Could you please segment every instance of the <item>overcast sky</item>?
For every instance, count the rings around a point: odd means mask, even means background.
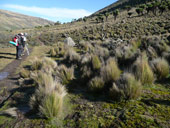
[[[72,20],[73,19],[77,19],[82,17],[87,16],[113,3],[118,0],[83,0],[85,1],[79,0],[0,0],[0,9],[2,9],[20,13],[33,16],[40,17],[46,19],[51,20],[55,22],[57,21],[64,22],[68,22]]]

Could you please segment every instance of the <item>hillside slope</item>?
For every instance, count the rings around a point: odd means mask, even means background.
[[[103,8],[104,9],[101,9],[93,14],[91,15],[94,16],[100,14],[100,13],[111,12],[116,9],[122,9],[126,6],[130,6],[133,7],[140,4],[146,3],[148,0],[117,0],[117,2],[115,2],[112,4],[108,6]]]
[[[24,28],[28,28],[41,25],[52,24],[53,22],[40,18],[29,16],[21,14],[8,11],[4,10],[0,10],[0,29],[1,31],[6,30],[20,29]]]

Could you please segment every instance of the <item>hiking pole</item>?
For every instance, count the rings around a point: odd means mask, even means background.
[[[29,51],[27,46],[28,44],[27,45],[26,43],[25,48],[27,52],[27,55],[29,55]]]

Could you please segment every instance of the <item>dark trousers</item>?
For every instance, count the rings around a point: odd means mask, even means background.
[[[22,53],[22,49],[23,49],[22,45],[18,45],[20,46],[16,46],[16,58],[20,58]]]

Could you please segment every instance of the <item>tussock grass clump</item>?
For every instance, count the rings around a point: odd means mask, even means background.
[[[148,61],[147,57],[145,53],[143,53],[141,57],[138,57],[138,58],[134,64],[133,64],[132,68],[134,72],[134,73],[138,80],[140,80],[142,84],[152,84],[154,81],[154,76],[153,72],[148,63]]]
[[[121,77],[116,84],[114,82],[111,88],[110,89],[110,93],[109,91],[110,97],[114,100],[124,100],[137,99],[141,94],[142,88],[141,90],[141,85],[140,81],[136,80],[134,76],[132,74],[128,73],[124,73]]]
[[[71,62],[79,62],[81,58],[79,54],[72,48],[71,48],[67,49],[67,50],[64,56],[65,59]]]
[[[57,63],[53,60],[51,58],[45,57],[41,59],[39,59],[35,58],[32,62],[31,68],[33,71],[38,70],[42,70],[47,73],[52,73],[55,68],[57,67]]]
[[[59,116],[59,115],[62,110],[63,101],[64,97],[66,94],[66,90],[64,86],[63,86],[59,83],[53,80],[52,76],[48,74],[43,74],[45,73],[41,72],[36,76],[43,78],[41,82],[39,80],[38,83],[38,87],[35,92],[35,94],[31,97],[30,104],[31,108],[37,112],[44,117],[49,118],[51,118]]]
[[[102,91],[103,87],[104,89],[104,84],[105,84],[102,78],[100,77],[95,77],[91,79],[88,86],[89,90],[93,92],[98,92]]]
[[[32,71],[36,70],[40,70],[42,67],[42,60],[37,58],[35,58],[32,62],[31,66],[31,70],[34,70]]]
[[[92,58],[92,66],[94,70],[99,70],[101,67],[101,63],[99,57],[97,55],[93,55]]]
[[[40,71],[38,72],[32,72],[30,76],[31,76],[31,77],[34,81],[36,84],[37,85],[47,85],[45,86],[49,85],[49,87],[51,83],[50,82],[52,81],[53,77],[49,74],[42,72],[44,71]]]
[[[57,78],[58,76],[62,84],[64,84],[64,85],[69,83],[69,81],[74,79],[75,78],[74,75],[74,67],[73,66],[70,68],[68,68],[64,65],[60,65],[56,71],[55,75],[56,75]]]
[[[104,65],[101,69],[101,70],[100,74],[105,82],[114,81],[118,80],[120,76],[121,72],[119,68],[118,67],[117,63],[114,58],[109,58],[106,63],[106,65]]]
[[[50,49],[50,53],[49,51],[50,57],[56,57],[56,52],[54,48]]]
[[[93,73],[91,68],[90,65],[86,64],[88,65],[85,65],[81,67],[82,76],[80,77],[85,78],[90,78]]]
[[[79,42],[79,44],[84,51],[89,52],[87,51],[91,52],[89,51],[93,51],[94,48],[93,47],[90,43],[82,40],[82,41]]]
[[[50,68],[52,70],[56,68],[57,66],[57,64],[53,59],[45,57],[45,58],[42,59],[42,70],[46,70],[48,73],[48,69],[50,72]]]
[[[30,76],[30,71],[29,71],[25,69],[21,69],[20,74],[21,77],[24,78],[29,78]]]
[[[155,73],[157,76],[159,80],[164,79],[169,75],[169,65],[167,61],[165,59],[161,58],[156,58],[158,59],[154,59],[151,63],[152,63],[152,68]]]
[[[109,53],[108,49],[102,47],[98,45],[96,45],[94,50],[94,54],[100,57],[107,59],[109,57]]]

